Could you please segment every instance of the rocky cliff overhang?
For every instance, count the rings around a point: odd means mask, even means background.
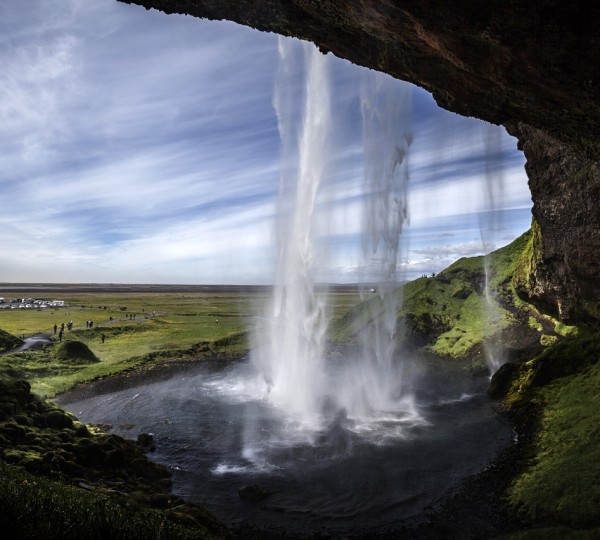
[[[533,214],[541,229],[541,255],[530,297],[565,320],[577,321],[600,318],[600,282],[597,259],[600,247],[600,37],[597,26],[600,15],[600,4],[579,0],[568,2],[549,1],[459,0],[453,2],[415,0],[119,0],[170,13],[181,13],[214,20],[226,19],[260,30],[312,40],[321,50],[418,85],[431,92],[440,106],[465,116],[472,116],[503,125],[518,138],[527,158],[527,168],[534,205]]]

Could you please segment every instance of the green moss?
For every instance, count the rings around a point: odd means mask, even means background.
[[[543,334],[540,337],[540,342],[542,346],[547,347],[554,344],[558,342],[558,338],[559,337],[551,335]]]
[[[529,326],[537,331],[541,332],[543,330],[543,326],[542,325],[536,317],[530,316],[528,318],[528,322]]]
[[[537,274],[537,268],[542,259],[542,237],[540,228],[535,219],[532,219],[532,223],[530,231],[526,238],[520,254],[516,260],[513,270],[513,286],[516,293],[523,299],[527,299],[533,296],[535,292],[537,284],[536,276]]]
[[[600,393],[600,333],[589,333],[576,338],[565,339],[548,348],[532,360],[505,371],[511,378],[510,384],[500,380],[496,386],[510,387],[506,402],[514,417],[522,420],[539,411],[538,427],[531,447],[532,457],[526,470],[515,479],[508,492],[508,498],[520,518],[534,525],[556,524],[576,528],[600,527]]]
[[[575,527],[600,526],[600,393],[600,363],[578,374],[558,379],[540,390],[535,399],[536,403],[543,404],[543,410],[540,429],[535,442],[535,459],[526,472],[519,476],[510,488],[509,499],[521,518],[533,523],[555,522]]]
[[[579,333],[579,329],[575,326],[569,326],[557,321],[554,327],[555,333],[561,336],[568,337],[576,337]]]

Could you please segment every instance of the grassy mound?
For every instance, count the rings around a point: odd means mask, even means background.
[[[11,349],[17,347],[22,344],[22,340],[11,334],[3,330],[0,330],[0,352],[4,352]]]
[[[68,363],[92,363],[100,361],[87,345],[80,341],[70,340],[61,343],[54,349],[54,355],[57,360]]]

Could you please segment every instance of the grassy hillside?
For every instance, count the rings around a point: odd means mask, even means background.
[[[495,376],[490,390],[503,396],[509,415],[517,425],[529,424],[528,435],[532,436],[529,460],[524,465],[522,473],[515,478],[506,496],[521,519],[533,527],[545,527],[549,538],[569,538],[565,531],[580,529],[583,538],[597,538],[600,530],[600,333],[588,329],[583,335],[569,338],[548,348],[534,358],[522,364],[508,366]],[[521,535],[514,538],[536,538]],[[547,529],[550,523],[556,529]]]
[[[560,325],[553,318],[543,314],[519,298],[516,291],[513,278],[519,268],[523,275],[524,261],[530,258],[532,232],[527,232],[509,245],[490,254],[486,260],[482,257],[462,258],[434,277],[422,277],[405,285],[397,291],[398,305],[399,335],[403,336],[407,345],[423,349],[448,358],[467,359],[476,364],[482,364],[484,339],[501,340],[508,355],[515,354],[519,351],[533,351],[557,340],[559,336],[574,330]],[[382,314],[380,298],[375,295],[369,300],[358,305],[332,325],[332,335],[335,342],[357,342],[360,330]],[[488,287],[491,297],[486,296],[486,263],[488,267]]]

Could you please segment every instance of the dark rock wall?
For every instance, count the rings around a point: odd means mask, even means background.
[[[400,79],[412,82],[430,91],[440,106],[463,115],[476,117],[505,126],[518,137],[528,160],[527,166],[534,203],[534,214],[539,223],[543,241],[543,257],[535,276],[537,293],[531,296],[569,320],[585,320],[592,316],[598,318],[600,310],[581,298],[599,292],[595,258],[598,245],[598,213],[600,202],[597,197],[600,148],[600,33],[596,30],[600,16],[600,4],[579,0],[568,2],[541,0],[534,2],[495,0],[464,0],[453,2],[425,0],[121,0],[170,13],[183,13],[214,20],[226,19],[261,30],[312,40],[325,52],[329,51],[356,64],[386,72]],[[580,183],[578,189],[569,179]]]
[[[541,305],[565,321],[600,319],[600,164],[571,146],[555,139],[542,131],[530,127],[520,126],[516,131],[527,159],[526,168],[534,204],[532,212],[541,232],[538,242],[539,260],[533,272],[531,287],[524,293],[535,303]]]

